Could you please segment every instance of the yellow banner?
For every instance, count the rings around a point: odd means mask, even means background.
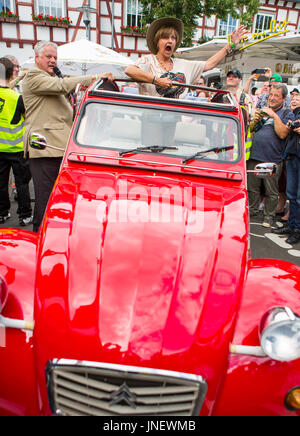
[[[289,23],[286,18],[285,20],[281,22],[277,22],[273,19],[270,24],[270,28],[271,29],[251,34],[253,35],[249,36],[245,36],[241,41],[243,44],[248,42],[248,44],[243,46],[244,47],[239,48],[239,51],[245,50],[247,48],[251,46],[259,43],[263,41],[282,34],[289,32],[289,30],[287,30],[287,26]],[[230,35],[228,35],[227,38],[230,43]]]

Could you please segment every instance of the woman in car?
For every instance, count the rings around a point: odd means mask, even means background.
[[[178,97],[184,88],[172,87],[172,80],[183,83],[196,84],[203,72],[213,69],[233,50],[247,32],[245,26],[241,25],[238,29],[234,30],[228,43],[214,55],[206,61],[192,61],[176,58],[171,58],[173,54],[180,45],[182,41],[183,33],[183,24],[181,20],[173,17],[164,17],[156,20],[152,22],[147,32],[147,45],[152,54],[141,57],[135,64],[128,67],[125,71],[127,75],[135,80],[145,82],[139,85],[140,93],[144,95],[150,95],[155,96],[164,95],[170,97]]]

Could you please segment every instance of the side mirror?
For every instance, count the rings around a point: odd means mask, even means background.
[[[38,150],[43,150],[47,147],[58,150],[63,151],[65,151],[65,149],[47,144],[47,142],[46,138],[38,133],[32,133],[30,137],[30,142],[29,140],[30,147],[31,147]]]
[[[33,149],[44,150],[47,146],[47,142],[45,137],[37,133],[32,133],[30,137],[30,147],[35,148]]]
[[[7,284],[4,278],[0,275],[0,314],[1,314],[6,303],[8,295],[8,289]]]
[[[254,173],[255,176],[259,178],[261,178],[272,177],[276,175],[277,171],[277,165],[274,163],[260,163],[255,166],[254,170],[249,170],[246,172],[250,173]]]

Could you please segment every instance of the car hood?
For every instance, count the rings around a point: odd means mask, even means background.
[[[62,171],[51,199],[40,238],[38,272],[36,282],[36,331],[35,338],[44,381],[44,366],[51,358],[68,358],[165,369],[202,375],[208,382],[209,388],[205,406],[210,409],[227,365],[229,343],[232,338],[237,309],[244,280],[248,244],[247,237],[246,194],[237,182],[201,178],[175,177],[164,174],[131,172],[95,171],[91,170],[79,172]]]

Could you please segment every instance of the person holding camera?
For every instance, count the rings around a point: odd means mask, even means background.
[[[252,108],[251,117],[253,117],[258,100],[261,95],[269,92],[270,87],[269,80],[272,74],[272,72],[270,68],[267,67],[262,69],[258,68],[252,71],[251,75],[249,77],[244,86],[244,92],[250,95],[252,102]],[[257,81],[263,78],[267,80],[263,84],[261,88],[257,88]],[[252,82],[256,83],[251,90]]]
[[[256,107],[257,109],[261,109],[265,106],[267,106],[267,104],[269,96],[269,90],[265,93],[260,95],[260,96],[257,102]],[[274,85],[282,83],[282,76],[276,73],[272,75],[271,75],[269,79],[269,84],[270,88]],[[290,108],[291,99],[288,93],[284,101],[283,106],[285,109]]]
[[[290,128],[290,134],[288,138],[285,154],[287,155],[286,167],[287,175],[287,184],[286,193],[290,203],[288,223],[282,227],[273,230],[274,233],[281,235],[288,235],[286,242],[293,245],[300,241],[300,94],[295,93],[292,97],[292,105],[295,118],[293,122],[288,123],[288,127]]]
[[[248,192],[250,211],[250,216],[254,217],[259,215],[259,207],[261,192],[261,182],[263,182],[265,190],[265,196],[264,219],[262,225],[267,228],[273,227],[279,195],[278,182],[281,174],[285,140],[289,133],[289,129],[286,125],[289,120],[294,121],[294,114],[288,109],[284,109],[284,102],[287,96],[288,92],[286,85],[280,83],[272,85],[268,100],[268,105],[255,112],[254,120],[250,124],[250,130],[254,132],[250,156],[247,166],[248,170],[254,170],[256,164],[264,162],[273,162],[277,164],[277,172],[276,176],[261,180],[252,173],[248,173]]]

